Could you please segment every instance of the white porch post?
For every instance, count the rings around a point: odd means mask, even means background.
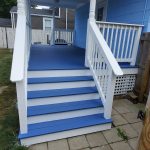
[[[16,81],[17,98],[18,104],[19,121],[20,123],[20,131],[23,135],[23,133],[27,133],[27,90],[25,89],[27,89],[26,85],[27,87],[26,71],[24,74],[24,79],[20,81]],[[26,9],[27,9],[28,6],[27,5],[26,0],[17,0],[18,14],[18,20],[26,17],[27,13]],[[18,26],[16,30],[16,34],[19,34],[19,31],[22,35],[21,31],[23,30],[21,30],[21,26],[19,21],[17,21],[17,26]],[[17,39],[15,39],[16,42],[20,42],[20,39],[16,36]],[[24,66],[25,69],[27,69],[27,66]]]
[[[96,0],[90,0],[90,4],[89,17],[87,25],[87,30],[86,43],[86,48],[85,61],[85,66],[88,67],[88,62],[87,58],[88,60],[88,56],[89,48],[88,50],[89,46],[89,36],[88,32],[89,28],[88,25],[89,27],[89,22],[97,21],[95,19],[96,2]]]

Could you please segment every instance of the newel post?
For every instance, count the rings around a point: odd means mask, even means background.
[[[108,77],[109,75],[108,80],[107,91],[106,96],[106,100],[104,104],[104,116],[106,119],[110,119],[111,117],[112,109],[114,94],[116,80],[116,76],[113,72],[111,68],[109,72],[108,73]]]
[[[89,46],[90,48],[89,41],[89,35],[90,37],[89,32],[89,23],[91,22],[95,22],[96,21],[95,18],[96,2],[96,0],[90,0],[90,4],[89,17],[87,25],[87,29],[86,42],[86,47],[85,62],[85,66],[88,67],[88,60]]]
[[[22,80],[18,81],[16,81],[17,98],[18,108],[19,120],[20,126],[20,130],[21,134],[26,133],[27,133],[27,103],[27,71],[26,73],[27,67],[25,62],[24,71],[24,78]],[[21,22],[20,19],[22,19],[22,18],[27,16],[27,9],[26,11],[27,5],[26,0],[17,0],[17,4],[18,10],[17,9],[18,15],[17,26],[16,31],[16,35],[17,33],[19,35],[19,33],[21,37],[22,36],[22,32],[25,33],[25,28],[21,28],[21,26],[24,26],[24,22]],[[15,42],[20,42],[19,36],[17,36],[16,37]],[[22,43],[26,41],[21,41]],[[25,36],[24,33],[23,36]],[[27,47],[22,47],[25,48]],[[22,31],[23,29],[24,31]]]

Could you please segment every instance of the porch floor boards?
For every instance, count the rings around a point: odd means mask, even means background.
[[[33,45],[31,48],[29,64],[28,70],[30,71],[43,70],[58,70],[81,69],[86,69],[84,65],[85,57],[85,49],[79,48],[79,47],[63,45],[56,45],[52,46],[44,45]]]

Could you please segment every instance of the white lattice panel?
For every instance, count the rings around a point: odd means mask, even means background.
[[[122,75],[124,76],[117,77],[116,81],[115,90],[115,95],[127,94],[126,93],[133,90],[135,84],[136,76],[137,75],[130,75],[126,74],[128,75]]]

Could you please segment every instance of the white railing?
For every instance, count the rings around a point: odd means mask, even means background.
[[[31,33],[30,18],[29,11],[25,12],[23,12],[25,8],[22,8],[22,9],[18,11],[17,24],[15,40],[14,48],[12,65],[11,72],[11,77],[10,79],[11,81],[16,83],[17,96],[19,119],[20,125],[20,129],[21,133],[27,133],[27,91],[27,74],[28,62],[30,53],[31,39]],[[28,7],[29,10],[29,4],[26,4],[26,8]],[[17,5],[20,6],[24,6],[22,5]],[[20,3],[23,1],[19,1]]]
[[[69,30],[68,28],[68,30],[64,29],[54,29],[53,33],[54,35],[53,34],[54,41],[53,39],[54,44],[71,44],[72,45],[74,41],[74,31],[73,30]]]
[[[116,76],[123,75],[123,73],[116,60],[107,44],[100,31],[98,27],[94,21],[92,22],[89,21],[88,25],[87,36],[86,54],[86,58],[89,66],[91,71],[92,71],[95,82],[98,89],[99,93],[104,105],[104,114],[105,118],[109,118],[111,117],[111,113],[113,100],[114,93],[115,83]]]
[[[111,50],[118,62],[128,62],[132,64],[130,65],[135,65],[138,49],[141,33],[142,29],[142,25],[126,24],[119,23],[105,22],[98,22],[98,21],[96,22],[103,36]]]

